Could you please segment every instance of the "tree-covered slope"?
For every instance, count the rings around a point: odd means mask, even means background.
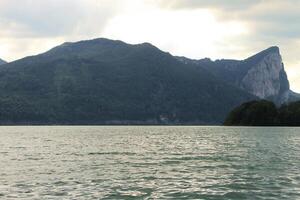
[[[277,108],[274,103],[266,100],[259,101],[253,101],[245,103],[239,106],[232,110],[225,120],[224,125],[235,126],[300,126],[300,101],[294,102],[287,104],[285,104]]]
[[[237,107],[229,113],[224,123],[224,125],[246,126],[271,126],[276,124],[277,122],[277,116],[278,114],[277,109],[274,103],[269,101],[263,100],[259,101],[253,101],[245,103]]]
[[[118,41],[103,39],[92,40],[73,43],[66,43],[40,55],[29,57],[3,65],[0,69],[0,123],[55,123],[60,124],[67,123],[71,124],[140,123],[146,124],[161,123],[186,123],[209,124],[221,123],[226,115],[234,106],[251,99],[255,99],[255,97],[239,89],[220,80],[204,69],[199,69],[198,65],[184,64],[168,53],[162,51],[147,43],[136,45],[131,45]]]

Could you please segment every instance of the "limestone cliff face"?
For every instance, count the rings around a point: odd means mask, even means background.
[[[287,100],[289,95],[289,84],[284,67],[282,62],[282,58],[279,52],[279,47],[272,47],[244,61],[245,65],[247,65],[248,70],[239,83],[239,87],[258,97],[262,99],[272,99],[280,103]]]
[[[288,101],[300,100],[300,96],[290,90],[289,82],[284,67],[281,55],[280,54],[279,48],[274,46],[258,53],[244,60],[232,60],[224,59],[212,61],[208,59],[197,60],[193,60],[182,57],[178,57],[178,60],[184,63],[195,64],[200,67],[204,68],[215,76],[223,81],[241,89],[261,99],[271,100],[278,104],[284,103]]]

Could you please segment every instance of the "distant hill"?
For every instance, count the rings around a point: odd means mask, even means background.
[[[7,62],[1,59],[0,60],[0,65],[4,64],[8,63]]]
[[[282,105],[281,107],[276,108],[275,104],[272,102],[264,100],[259,101],[253,101],[244,103],[236,108],[232,111],[230,113],[225,120],[224,125],[233,126],[300,126],[300,101]]]
[[[277,102],[288,101],[290,94],[289,85],[281,61],[278,48],[274,47],[243,61],[227,60],[212,61],[208,59],[196,61],[181,57],[175,57],[168,53],[162,51],[148,43],[133,45],[127,44],[121,41],[102,39],[97,39],[72,43],[65,43],[39,55],[29,57],[2,65],[0,69],[0,124],[7,124],[221,124],[232,109],[241,103],[262,98],[272,99]]]
[[[162,51],[148,43],[134,45],[130,45],[120,41],[112,41],[105,38],[73,43],[66,43],[40,55],[28,57],[2,66],[0,70],[0,123],[7,123],[93,124],[221,124],[228,112],[235,106],[256,97],[219,79],[205,70],[193,64],[184,64],[168,53]]]

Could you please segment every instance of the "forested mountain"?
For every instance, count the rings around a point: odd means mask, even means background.
[[[119,41],[104,39],[97,39],[72,43],[66,43],[42,54],[21,59],[1,66],[0,71],[0,122],[3,124],[7,123],[54,124],[176,124],[218,124],[222,123],[227,113],[234,107],[246,101],[258,98],[253,95],[221,79],[206,69],[194,64],[185,64],[170,54],[162,51],[148,43],[132,45]]]

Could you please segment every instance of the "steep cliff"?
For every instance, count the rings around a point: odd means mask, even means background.
[[[259,53],[244,60],[225,60],[225,59],[213,61],[209,59],[193,60],[181,57],[178,59],[185,63],[196,64],[205,69],[224,81],[237,87],[261,99],[266,99],[271,100],[278,104],[281,104],[290,101],[298,100],[299,95],[291,91],[280,52],[278,47],[271,47]]]
[[[251,57],[242,62],[243,67],[248,69],[245,75],[241,79],[239,83],[239,87],[258,97],[262,99],[268,99],[273,100],[278,103],[282,103],[288,100],[290,91],[289,84],[280,53],[278,47],[272,47]]]

